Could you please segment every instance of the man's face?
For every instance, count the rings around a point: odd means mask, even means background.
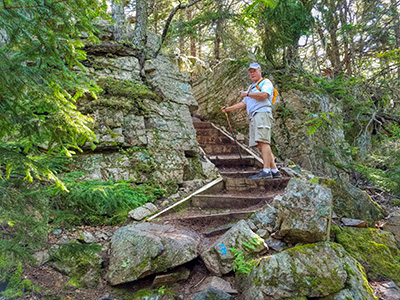
[[[249,73],[250,77],[253,82],[257,82],[261,77],[261,70],[259,69],[249,69]]]

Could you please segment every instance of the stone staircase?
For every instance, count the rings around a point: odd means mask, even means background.
[[[259,210],[273,199],[277,194],[282,194],[290,178],[285,176],[278,179],[252,179],[248,177],[261,171],[262,163],[255,156],[251,155],[220,130],[211,123],[198,121],[193,123],[197,133],[197,140],[209,160],[214,163],[224,179],[216,185],[199,194],[192,196],[186,205],[164,217],[163,221],[168,220],[173,223],[191,228],[198,228],[197,232],[205,236],[218,236],[230,228],[232,224],[242,219],[247,219],[250,215]],[[240,157],[238,151],[242,153]]]

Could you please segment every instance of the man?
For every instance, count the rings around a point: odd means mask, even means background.
[[[261,151],[263,162],[263,170],[258,174],[249,177],[255,179],[269,179],[282,177],[275,164],[273,155],[270,147],[272,122],[272,110],[273,86],[270,80],[266,79],[259,81],[262,79],[261,72],[261,66],[257,63],[251,63],[248,69],[250,77],[253,82],[249,87],[247,91],[240,91],[240,96],[243,100],[235,105],[227,107],[225,106],[221,108],[223,112],[233,111],[238,109],[247,108],[247,112],[250,120],[249,137],[249,147],[256,147]]]

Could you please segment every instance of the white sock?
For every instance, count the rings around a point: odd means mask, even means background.
[[[274,173],[280,172],[276,169],[272,169],[270,170]]]
[[[270,169],[263,168],[263,171],[267,173],[270,172]]]

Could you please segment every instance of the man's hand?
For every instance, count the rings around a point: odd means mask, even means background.
[[[247,91],[240,91],[240,96],[242,99],[247,96]]]
[[[221,110],[225,113],[227,112],[226,108],[228,107],[224,106],[220,108],[222,109]]]

